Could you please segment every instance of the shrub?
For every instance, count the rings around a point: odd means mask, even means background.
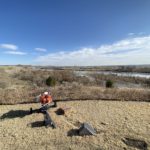
[[[106,83],[106,87],[108,88],[112,88],[113,86],[113,81],[111,80],[107,80]]]
[[[50,76],[46,79],[46,85],[49,86],[55,86],[56,85],[56,81],[55,78],[54,78]]]
[[[73,82],[75,78],[75,76],[73,72],[74,71],[64,70],[54,70],[52,73],[52,77],[53,75],[58,82],[63,83],[64,81],[67,82]]]
[[[4,89],[9,86],[8,83],[1,81],[0,82],[0,88]]]

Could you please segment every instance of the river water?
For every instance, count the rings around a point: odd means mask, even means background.
[[[139,73],[125,72],[118,72],[104,71],[94,71],[96,72],[90,71],[75,71],[76,75],[79,76],[88,76],[88,74],[96,73],[99,74],[112,75],[110,74],[115,75],[129,77],[137,77],[150,79],[150,73]]]
[[[129,73],[125,72],[118,72],[120,73],[116,72],[112,72],[105,71],[101,72],[97,72],[97,73],[102,74],[107,74],[105,75],[110,74],[112,74],[120,76],[131,77],[137,77],[146,78],[150,78],[150,73],[137,73],[127,72]]]
[[[150,73],[137,73],[127,72],[129,73],[125,72],[121,72],[117,73],[119,72],[102,71],[94,71],[96,72],[90,71],[75,71],[75,73],[77,76],[81,76],[90,78],[92,80],[93,78],[89,75],[94,73],[98,74],[111,75],[111,74],[114,75],[125,77],[137,77],[141,78],[150,79]],[[114,83],[114,87],[125,88],[143,88],[143,85],[142,84],[132,83],[127,82],[123,82],[119,81],[121,82],[116,82]]]

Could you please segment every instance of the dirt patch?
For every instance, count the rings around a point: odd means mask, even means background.
[[[48,111],[51,117],[56,124],[57,128],[53,129],[50,127],[46,128],[43,124],[44,117],[42,113],[27,115],[31,106],[34,109],[39,108],[41,104],[31,104],[9,105],[0,105],[0,117],[1,115],[0,124],[0,149],[7,150],[7,149],[16,150],[24,149],[25,150],[33,149],[42,150],[74,150],[78,149],[85,150],[100,150],[98,149],[106,150],[110,149],[121,150],[127,149],[128,150],[134,150],[138,148],[146,143],[147,150],[150,146],[150,133],[147,131],[150,131],[150,103],[127,102],[107,101],[79,101],[73,102],[59,102],[57,107],[70,107],[76,110],[66,115],[59,116],[55,112],[58,108],[53,108]],[[76,131],[83,122],[86,122],[93,126],[97,133],[95,136],[78,136]],[[134,141],[130,140],[124,139],[124,137],[132,137],[132,139],[139,139],[146,142],[138,145],[140,146],[135,147]],[[127,141],[126,143],[121,140],[123,139]]]

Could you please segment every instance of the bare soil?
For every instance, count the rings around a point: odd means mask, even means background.
[[[0,148],[2,150],[36,150],[74,150],[78,149],[83,150],[124,150],[132,150],[141,149],[145,150],[150,149],[150,103],[142,102],[130,102],[108,101],[97,101],[94,100],[90,101],[81,101],[63,102],[59,102],[57,108],[51,108],[49,112],[57,127],[55,130],[50,127],[46,128],[43,124],[43,114],[29,114],[29,108],[31,107],[35,109],[40,107],[40,104],[29,104],[7,105],[0,105]],[[78,136],[75,131],[78,129],[83,122],[87,122],[94,127],[97,133],[95,136]],[[71,107],[67,114],[63,116],[58,115],[54,112],[60,107],[65,107],[63,106]]]

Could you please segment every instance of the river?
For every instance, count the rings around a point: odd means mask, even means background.
[[[97,73],[97,74],[101,74],[110,75],[110,74],[115,75],[129,77],[137,77],[150,79],[150,73],[140,73],[126,72],[118,72],[104,71],[94,71],[96,72],[90,71],[75,71],[76,75],[79,76],[88,76],[88,74]]]

